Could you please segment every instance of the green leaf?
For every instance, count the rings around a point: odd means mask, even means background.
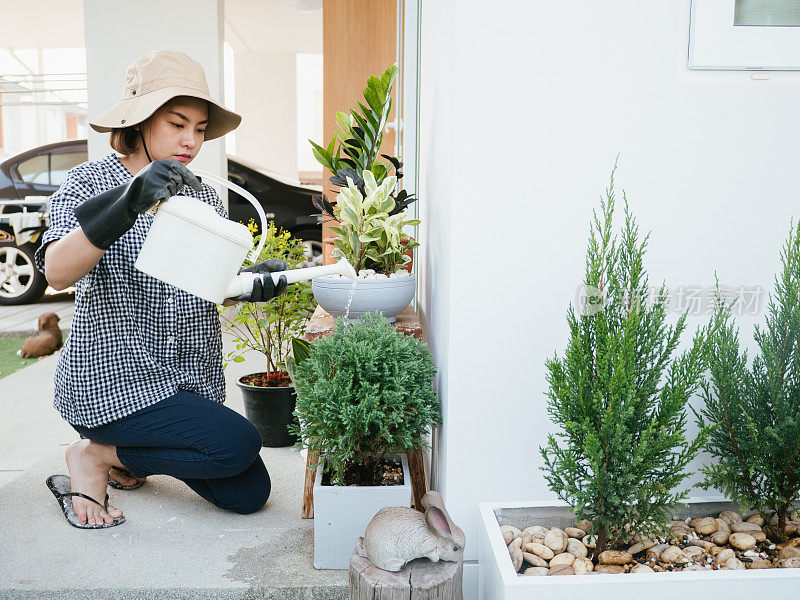
[[[296,338],[292,338],[292,347],[294,359],[299,366],[311,353],[311,344],[300,338],[294,337]]]
[[[364,96],[367,101],[369,105],[376,114],[381,115],[383,108],[383,102],[378,96],[376,92],[373,88],[368,87],[364,89]]]
[[[376,94],[378,99],[383,102],[386,96],[388,91],[386,87],[381,81],[381,80],[374,76],[369,76],[367,83],[367,86],[374,90]]]
[[[239,363],[244,362],[246,359],[242,356],[235,356],[233,359],[234,362]]]
[[[395,65],[391,65],[381,74],[380,79],[382,83],[386,90],[390,90],[397,75],[400,69]]]

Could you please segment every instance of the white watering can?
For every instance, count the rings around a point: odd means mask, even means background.
[[[175,196],[147,212],[156,215],[135,264],[135,268],[173,286],[206,300],[219,304],[227,298],[235,297],[252,290],[254,281],[267,274],[248,273],[237,274],[253,245],[253,236],[246,226],[219,216],[211,206],[197,199],[185,196]],[[349,262],[344,258],[335,264],[289,270],[270,274],[275,284],[285,275],[288,285],[326,275],[338,274],[355,280],[357,276]],[[194,173],[228,188],[246,198],[255,208],[259,216],[262,233],[266,230],[267,220],[261,205],[251,193],[226,179],[199,170]],[[249,258],[254,263],[260,255],[266,240],[262,235],[257,248],[250,253]]]

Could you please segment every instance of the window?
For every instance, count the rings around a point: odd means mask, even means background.
[[[49,184],[48,155],[41,155],[35,156],[18,164],[17,169],[21,179],[27,183],[34,184]]]
[[[800,26],[800,0],[735,0],[734,26],[788,26],[795,27]]]
[[[800,0],[692,0],[688,67],[694,69],[747,70],[800,70]]]
[[[56,186],[60,186],[63,182],[66,176],[67,171],[76,166],[88,160],[88,153],[85,151],[76,151],[72,152],[51,154],[50,175],[50,184]]]

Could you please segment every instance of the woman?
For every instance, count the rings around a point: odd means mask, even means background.
[[[157,50],[137,59],[128,69],[123,100],[90,122],[98,132],[111,132],[111,146],[123,156],[113,155],[74,167],[51,199],[51,224],[34,259],[52,287],[59,290],[76,284],[75,312],[71,330],[56,367],[54,406],[83,438],[66,448],[66,461],[70,476],[54,475],[46,481],[71,525],[82,528],[106,528],[124,522],[123,511],[107,504],[107,483],[126,490],[138,487],[149,474],[167,474],[180,479],[215,506],[244,514],[260,509],[270,494],[270,478],[259,454],[261,440],[256,428],[242,416],[222,405],[225,395],[219,322],[216,306],[138,271],[133,266],[153,219],[146,211],[179,192],[206,202],[225,217],[225,210],[213,188],[200,182],[187,168],[205,142],[235,129],[242,119],[211,99],[202,66],[183,53]],[[266,301],[286,289],[285,277],[274,287],[270,276],[263,276],[251,292],[235,300]],[[259,272],[284,270],[287,264],[273,259],[248,270]]]

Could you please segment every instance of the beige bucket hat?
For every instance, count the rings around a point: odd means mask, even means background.
[[[90,121],[91,127],[96,131],[103,133],[119,128],[123,128],[141,123],[149,117],[169,100],[178,96],[190,96],[208,101],[209,117],[205,132],[205,141],[220,137],[233,130],[241,123],[241,116],[225,108],[210,97],[204,70],[200,64],[181,51],[157,50],[148,53],[138,58],[127,69],[123,98],[116,104]]]

